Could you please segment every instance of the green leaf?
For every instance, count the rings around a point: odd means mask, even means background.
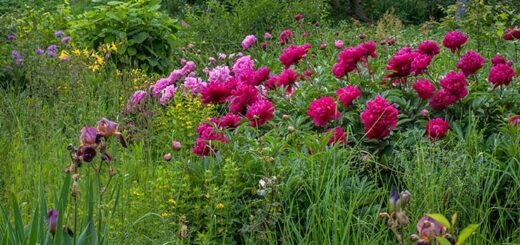
[[[440,214],[429,214],[427,215],[448,229],[451,227],[450,223],[446,217],[444,215]]]
[[[446,238],[442,237],[436,237],[436,239],[440,245],[451,245],[451,244]]]
[[[131,56],[132,56],[136,55],[137,51],[134,47],[129,47],[127,50],[127,54]]]
[[[467,240],[471,235],[479,226],[479,224],[471,224],[469,225],[461,231],[458,237],[456,244],[459,245],[463,244],[465,240]]]
[[[134,43],[141,44],[143,42],[150,36],[148,32],[140,32],[140,33],[134,36],[133,37],[130,41]]]

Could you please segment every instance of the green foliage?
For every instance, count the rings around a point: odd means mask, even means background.
[[[186,35],[185,39],[190,39],[199,42],[203,40],[207,42],[212,46],[239,48],[240,41],[247,35],[252,34],[256,34],[257,38],[269,31],[277,31],[281,28],[287,29],[295,26],[299,23],[292,17],[297,14],[302,14],[307,22],[318,21],[322,20],[327,15],[328,5],[322,1],[316,0],[282,1],[264,0],[253,0],[249,1],[239,0],[231,0],[223,1],[211,0],[202,5],[187,6],[185,12],[187,24],[190,26],[183,35]]]
[[[78,15],[71,23],[71,28],[77,38],[89,46],[96,48],[104,43],[111,43],[115,42],[119,48],[119,52],[117,56],[119,62],[126,65],[135,64],[146,70],[155,71],[165,71],[171,68],[169,58],[172,54],[177,39],[175,35],[179,28],[176,24],[175,20],[171,18],[166,14],[158,11],[161,7],[160,0],[149,1],[143,0],[134,0],[130,1],[110,1],[100,5],[96,6],[82,14]]]

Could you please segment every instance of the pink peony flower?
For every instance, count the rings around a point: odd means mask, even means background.
[[[334,127],[334,133],[328,142],[328,145],[332,145],[338,143],[345,145],[348,143],[346,137],[346,135],[343,129],[339,126],[335,128]]]
[[[272,89],[284,86],[289,86],[294,85],[298,78],[298,74],[292,69],[284,69],[281,73],[277,75],[271,76],[265,84],[268,89]]]
[[[332,97],[322,97],[315,100],[310,103],[307,113],[313,120],[314,124],[317,126],[326,127],[330,121],[339,119],[341,113],[337,110],[336,105]]]
[[[246,80],[246,79],[250,72],[254,71],[254,62],[255,61],[251,60],[250,56],[243,56],[236,60],[235,64],[234,64],[232,69],[235,77],[236,78],[240,80]]]
[[[261,48],[265,50],[266,49],[268,44],[266,43],[268,42],[262,42],[261,44]]]
[[[457,96],[450,93],[443,89],[440,90],[436,92],[432,98],[430,99],[429,104],[430,107],[436,110],[442,110],[446,108],[448,106],[458,101],[459,100]]]
[[[361,91],[355,86],[348,86],[337,90],[336,93],[339,102],[340,102],[346,107],[350,106],[355,99],[361,96]]]
[[[392,130],[396,127],[398,115],[398,111],[395,107],[390,104],[381,96],[377,96],[374,100],[367,102],[367,109],[361,113],[361,119],[363,123],[365,128],[365,132],[368,139],[375,139],[380,140],[384,138],[389,135],[391,130]]]
[[[442,88],[451,94],[457,97],[457,99],[460,99],[466,96],[468,92],[467,90],[467,86],[468,84],[464,74],[455,72],[456,71],[451,71],[447,73],[447,74],[442,80],[441,78],[440,84]]]
[[[242,117],[232,113],[229,113],[218,119],[217,127],[218,126],[222,128],[234,128],[238,127],[241,123],[242,119]]]
[[[426,123],[426,135],[432,140],[436,140],[444,137],[448,131],[449,127],[448,123],[447,123],[441,118],[435,118]]]
[[[268,32],[267,31],[264,35],[264,39],[271,39],[272,37],[272,35]]]
[[[264,100],[259,100],[249,107],[247,111],[246,116],[250,121],[250,126],[253,127],[258,127],[263,125],[273,118],[275,109],[270,101]]]
[[[516,115],[509,118],[509,124],[512,125],[520,125],[520,115]]]
[[[319,47],[320,50],[322,50],[326,49],[327,45],[325,43],[321,43]]]
[[[417,76],[423,74],[426,69],[429,65],[431,61],[432,57],[425,54],[416,54],[416,55],[411,64],[411,69],[413,74]]]
[[[510,65],[506,64],[499,64],[492,67],[489,73],[488,80],[489,82],[494,84],[494,88],[495,88],[501,85],[505,85],[505,86],[509,85],[515,75],[515,71],[514,70]]]
[[[492,64],[492,66],[495,66],[499,64],[505,64],[512,65],[512,62],[510,61],[508,61],[503,57],[499,54],[495,55],[491,60]]]
[[[334,42],[336,48],[339,49],[343,48],[344,43],[343,42],[342,40],[336,40],[335,43]]]
[[[224,82],[228,80],[231,76],[230,77],[230,72],[229,67],[225,66],[218,66],[213,69],[214,70],[209,71],[209,76],[208,80],[211,82],[216,82],[216,81],[220,82]]]
[[[295,20],[300,21],[303,17],[303,15],[299,14],[297,14],[294,16]]]
[[[468,38],[464,33],[457,31],[451,31],[446,34],[442,42],[444,47],[449,48],[452,53],[455,53],[455,51],[461,49],[461,48],[466,42]]]
[[[433,96],[433,95],[435,92],[435,88],[433,84],[428,80],[426,79],[416,81],[413,85],[413,89],[415,89],[418,95],[422,100],[426,100]]]
[[[130,100],[130,104],[133,106],[138,104],[142,102],[147,93],[143,90],[137,90],[139,91],[135,91]]]
[[[518,26],[516,27],[507,29],[504,33],[503,35],[503,39],[507,41],[512,41],[516,39],[520,39],[520,26]]]
[[[208,83],[202,82],[203,81],[199,78],[193,77],[186,77],[183,85],[184,87],[183,91],[186,92],[185,89],[187,89],[191,91],[192,95],[196,95],[201,93],[204,88],[207,84]]]
[[[171,153],[166,153],[164,156],[164,160],[166,161],[170,161],[172,158],[172,157]]]
[[[283,51],[279,58],[280,62],[287,68],[293,64],[296,64],[301,59],[305,56],[311,47],[311,45],[307,43],[299,46],[292,45],[285,49]]]
[[[172,141],[172,149],[174,150],[178,150],[182,147],[181,142],[177,141],[173,140],[175,141]]]
[[[166,105],[169,100],[173,98],[176,91],[177,91],[177,87],[174,86],[176,85],[169,85],[162,91],[162,95],[160,99],[160,104],[162,105]]]
[[[440,49],[438,45],[435,41],[431,40],[427,40],[422,42],[418,45],[418,47],[417,51],[422,54],[428,55],[428,56],[432,57],[440,53]]]
[[[249,35],[247,36],[246,36],[244,40],[243,40],[241,44],[244,50],[246,50],[250,48],[256,41],[256,37],[253,35]]]
[[[458,62],[456,67],[461,70],[462,70],[465,75],[468,76],[475,73],[485,64],[486,60],[486,59],[481,56],[476,52],[470,50],[463,55]]]
[[[280,44],[283,45],[287,44],[288,43],[291,38],[292,40],[293,35],[292,31],[289,29],[282,31],[279,36]]]

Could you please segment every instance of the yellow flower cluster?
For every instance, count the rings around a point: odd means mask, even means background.
[[[78,48],[72,48],[72,54],[77,57],[82,57],[86,58],[91,61],[88,65],[88,68],[94,72],[98,71],[105,63],[105,57],[112,53],[117,53],[117,47],[115,43],[108,44],[104,44],[99,46],[97,50],[90,50],[86,48],[82,50]],[[59,58],[63,60],[70,57],[68,53],[64,49]]]

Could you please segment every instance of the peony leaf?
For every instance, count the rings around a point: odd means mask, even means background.
[[[448,229],[451,227],[450,223],[446,217],[444,215],[440,214],[429,214],[427,215]]]
[[[438,244],[443,245],[451,245],[451,243],[446,238],[442,237],[436,237],[436,241],[437,239]]]
[[[463,244],[465,240],[467,240],[471,235],[479,226],[479,224],[471,224],[469,225],[461,231],[458,237],[456,244],[459,245]]]

